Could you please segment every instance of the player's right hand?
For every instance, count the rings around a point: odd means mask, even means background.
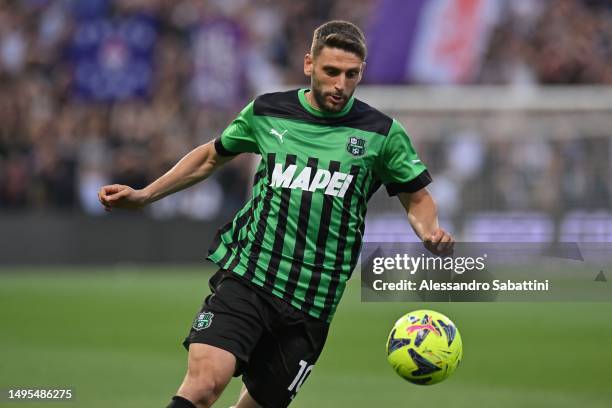
[[[142,191],[143,190],[136,190],[126,185],[113,184],[101,187],[98,193],[98,197],[100,202],[104,207],[106,211],[110,211],[114,208],[133,209],[139,209],[144,207],[147,203],[146,198]]]

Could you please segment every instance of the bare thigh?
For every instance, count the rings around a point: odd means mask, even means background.
[[[219,348],[205,344],[197,343],[193,343],[189,346],[188,367],[186,375],[177,393],[180,396],[189,400],[199,408],[209,408],[221,394],[224,389],[231,379],[236,369],[236,359],[234,355],[229,352]]]

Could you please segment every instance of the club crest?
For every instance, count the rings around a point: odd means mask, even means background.
[[[347,152],[353,155],[354,156],[362,156],[365,152],[365,146],[366,142],[365,139],[360,138],[353,136],[352,136],[348,138],[347,148]]]
[[[194,330],[199,331],[207,328],[211,325],[214,314],[210,312],[204,312],[198,314],[193,324],[193,328]]]

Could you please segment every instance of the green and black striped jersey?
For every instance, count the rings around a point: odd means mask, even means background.
[[[417,155],[406,132],[398,122],[357,99],[351,98],[343,110],[337,113],[327,113],[316,110],[307,102],[305,89],[261,95],[247,106],[214,143],[219,155],[231,155],[246,152],[258,153],[262,158],[255,174],[252,197],[228,224],[220,229],[207,257],[220,267],[231,271],[316,318],[331,321],[346,284],[357,262],[362,243],[367,202],[381,185],[385,185],[390,196],[402,192],[414,192],[426,186],[432,179]]]

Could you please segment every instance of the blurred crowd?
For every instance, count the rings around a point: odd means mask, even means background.
[[[525,212],[538,211],[556,216],[567,210],[576,209],[591,211],[609,209],[612,202],[611,160],[612,156],[612,138],[604,136],[582,138],[550,139],[541,134],[526,138],[490,140],[484,144],[478,132],[469,129],[457,132],[450,132],[432,142],[424,140],[419,143],[424,161],[437,171],[431,188],[438,199],[442,214],[450,216],[459,216],[474,210],[483,211]]]
[[[234,0],[90,0],[86,2],[74,0],[0,0],[0,209],[23,210],[54,209],[100,213],[96,192],[101,185],[115,182],[140,188],[168,170],[179,158],[194,147],[215,138],[253,95],[283,86],[306,84],[301,68],[303,56],[309,46],[313,28],[328,19],[339,18],[354,21],[368,31],[369,19],[384,0],[351,1],[299,0],[264,1]],[[491,84],[612,84],[612,14],[609,2],[568,0],[550,1],[506,0],[473,82]],[[487,205],[537,207],[541,202],[580,205],[581,188],[588,181],[574,182],[590,164],[580,159],[601,151],[599,145],[579,139],[566,145],[550,145],[536,161],[550,163],[549,170],[524,164],[526,154],[507,155],[507,145],[487,144],[478,138],[460,147],[476,153],[493,189]],[[160,217],[180,215],[203,219],[229,215],[244,203],[254,158],[244,156],[229,163],[216,178],[154,207],[152,213]],[[509,188],[514,174],[528,185],[546,184],[548,176],[560,183],[557,191],[569,191],[570,196],[531,194],[531,190]],[[597,193],[609,204],[609,185]],[[604,179],[609,168],[590,168]],[[465,169],[464,185],[476,176]],[[575,166],[560,166],[574,160]]]
[[[612,84],[612,2],[605,0],[559,0],[551,1],[516,0],[508,2],[497,24],[487,50],[478,79],[480,83],[503,84],[530,84],[534,83],[551,84]]]
[[[350,1],[245,1],[241,0],[121,1],[2,1],[0,5],[0,208],[19,209],[70,209],[99,214],[96,191],[102,184],[119,183],[142,187],[166,171],[189,150],[216,137],[252,95],[288,83],[305,83],[300,68],[302,56],[308,45],[313,27],[335,16],[361,20],[366,9],[350,7]],[[162,217],[180,214],[198,218],[214,217],[219,211],[231,213],[244,201],[253,160],[241,157],[228,164],[214,180],[185,193],[153,210]],[[141,45],[151,42],[150,53]],[[112,85],[122,83],[114,94]]]

